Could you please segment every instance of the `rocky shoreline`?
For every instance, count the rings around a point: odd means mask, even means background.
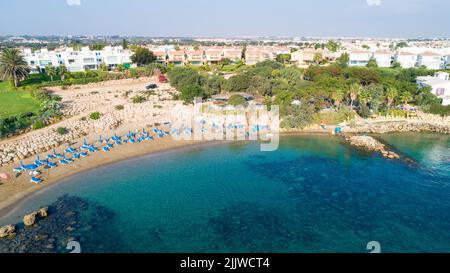
[[[112,221],[114,218],[114,213],[108,209],[83,198],[72,196],[64,195],[48,207],[32,213],[27,216],[36,214],[36,221],[31,225],[27,225],[23,222],[15,225],[9,225],[0,229],[5,236],[0,237],[0,253],[70,253],[69,242],[74,241],[80,243],[82,252],[111,252],[118,243],[117,240],[110,240],[114,237],[115,229],[111,227],[103,224],[107,221]],[[93,245],[97,246],[96,250],[88,247]],[[46,216],[42,215],[45,210]]]
[[[423,121],[394,121],[390,122],[386,122],[378,124],[374,123],[370,124],[370,126],[366,126],[354,128],[350,128],[345,131],[352,133],[364,133],[362,132],[371,133],[380,133],[407,132],[428,132],[446,134],[450,134],[450,122],[435,123]]]

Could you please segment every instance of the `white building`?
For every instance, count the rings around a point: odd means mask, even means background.
[[[390,67],[392,62],[392,53],[386,50],[379,50],[374,52],[373,57],[376,60],[378,67]]]
[[[436,53],[429,51],[428,51],[418,55],[418,66],[425,66],[430,69],[442,69],[444,64],[442,59],[440,55]]]
[[[52,51],[48,51],[47,49],[43,49],[33,52],[29,48],[23,51],[25,59],[33,72],[37,72],[39,70],[43,70],[49,64],[55,67],[59,67],[61,65],[65,65],[70,72],[78,72],[87,70],[98,69],[102,63],[111,68],[113,68],[120,64],[129,65],[131,64],[131,58],[132,53],[130,50],[124,49],[120,46],[116,47],[108,46],[101,50],[91,51],[88,47],[84,47],[77,51],[70,47]]]
[[[401,67],[404,68],[412,68],[416,66],[418,59],[418,58],[417,54],[412,53],[408,52],[399,52],[395,57],[396,62],[400,63]]]
[[[450,105],[450,81],[449,74],[445,72],[439,72],[432,76],[417,77],[417,84],[421,87],[431,87],[432,89],[432,93],[443,100],[442,104],[445,105]]]
[[[371,57],[371,55],[369,51],[357,50],[353,51],[350,51],[349,54],[349,66],[366,66],[368,63]]]

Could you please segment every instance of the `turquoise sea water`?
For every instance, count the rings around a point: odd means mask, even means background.
[[[367,154],[345,145],[339,138],[314,135],[283,137],[279,149],[274,152],[260,152],[258,143],[228,143],[154,155],[118,163],[81,174],[55,186],[27,201],[14,215],[0,221],[1,223],[21,221],[19,216],[42,205],[48,205],[64,194],[80,197],[102,207],[103,216],[107,213],[107,219],[80,229],[75,236],[85,251],[128,252],[368,252],[365,247],[369,241],[379,241],[383,252],[450,252],[450,137],[436,134],[390,134],[379,137],[398,151],[414,160],[414,164]]]

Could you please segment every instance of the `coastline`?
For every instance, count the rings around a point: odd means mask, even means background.
[[[60,167],[44,173],[45,181],[42,185],[32,185],[28,180],[28,176],[24,174],[17,178],[14,178],[14,182],[4,182],[0,190],[0,219],[7,217],[14,213],[27,200],[51,188],[56,185],[65,181],[76,175],[89,171],[93,169],[109,165],[123,161],[135,159],[147,156],[153,156],[158,154],[186,149],[193,149],[199,147],[221,143],[221,141],[195,141],[191,140],[187,141],[176,141],[169,137],[161,139],[156,142],[146,142],[135,145],[124,145],[118,146],[109,153],[97,152],[84,159],[75,162],[69,166],[65,167]],[[314,128],[310,128],[305,130],[284,130],[280,132],[280,136],[313,135],[324,135],[332,136],[331,130],[327,129]],[[0,167],[0,171],[6,171],[7,167],[11,169],[12,165]],[[8,189],[4,189],[5,184],[11,187]],[[359,132],[348,132],[352,134]]]
[[[132,159],[142,157],[189,148],[201,147],[208,144],[214,144],[214,141],[176,141],[170,138],[161,139],[156,142],[151,142],[141,143],[137,145],[124,145],[117,147],[108,153],[99,152],[92,154],[88,157],[75,162],[69,166],[65,167],[59,167],[50,171],[44,172],[45,181],[39,185],[33,185],[28,180],[28,175],[24,174],[17,178],[13,178],[14,182],[8,181],[3,184],[0,192],[2,193],[0,204],[0,218],[7,217],[16,211],[16,206],[20,206],[20,204],[39,193],[48,189],[55,185],[81,173],[97,168]],[[6,169],[4,165],[0,170]],[[3,186],[10,186],[4,189]]]
[[[25,201],[76,175],[87,172],[93,169],[109,165],[123,161],[175,151],[180,151],[184,149],[190,149],[223,143],[223,141],[191,141],[176,141],[169,137],[169,138],[160,139],[156,142],[148,142],[131,145],[128,144],[117,147],[106,154],[100,151],[74,163],[66,167],[59,167],[51,171],[51,173],[45,173],[45,182],[40,185],[32,185],[28,180],[28,176],[24,174],[17,178],[14,178],[14,182],[4,182],[15,188],[7,190],[0,188],[0,193],[9,197],[4,198],[1,194],[0,209],[0,219],[7,217],[14,213]],[[332,135],[327,131],[315,131],[298,131],[284,132],[280,133],[281,136],[310,135]],[[0,171],[5,170],[13,165],[0,167]]]

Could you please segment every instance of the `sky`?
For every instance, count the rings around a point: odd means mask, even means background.
[[[444,0],[158,0],[8,0],[0,0],[0,10],[4,11],[0,17],[0,35],[110,35],[164,37],[218,37],[259,36],[319,37],[431,38],[450,37],[450,0]]]

